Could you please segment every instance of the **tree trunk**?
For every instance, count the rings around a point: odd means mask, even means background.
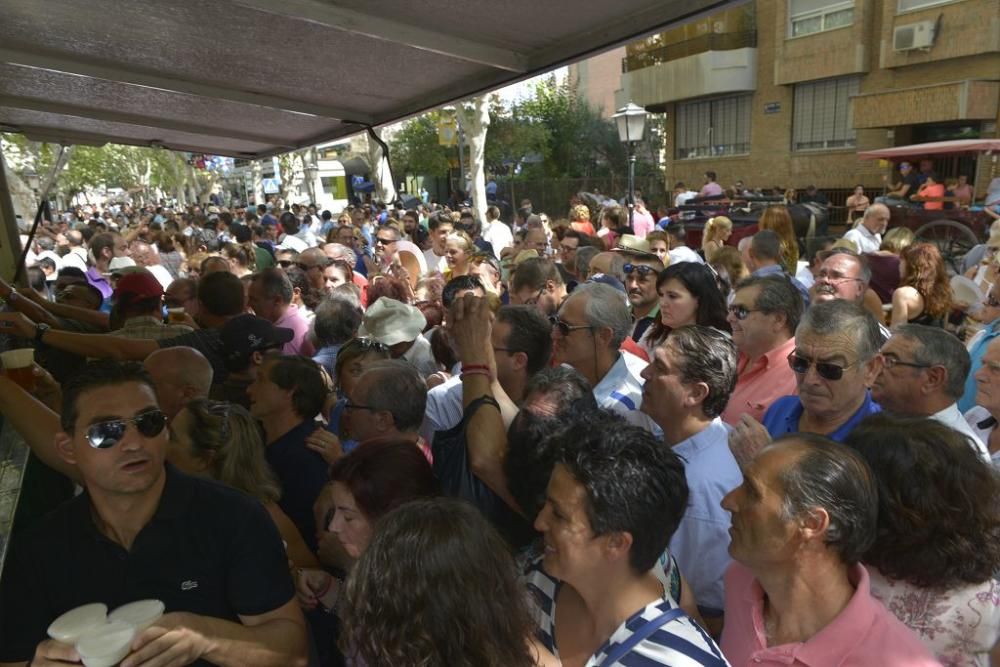
[[[254,201],[255,205],[259,205],[265,203],[266,199],[263,186],[263,164],[261,160],[254,160],[252,164],[252,176]]]
[[[474,99],[471,112],[466,110],[462,105],[456,105],[457,117],[470,147],[470,161],[469,168],[471,173],[473,206],[481,224],[485,224],[487,204],[485,186],[485,169],[484,156],[487,134],[490,121],[487,97],[483,95]]]

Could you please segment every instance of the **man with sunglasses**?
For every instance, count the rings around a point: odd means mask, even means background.
[[[989,462],[989,451],[965,420],[956,403],[962,394],[970,366],[970,355],[956,336],[940,328],[915,324],[904,324],[893,328],[893,336],[880,348],[881,369],[872,386],[872,397],[887,412],[904,417],[927,417],[936,420],[968,437],[980,455]]]
[[[623,268],[625,278],[624,282],[634,321],[630,336],[637,343],[646,331],[659,316],[659,295],[657,291],[657,277],[664,267],[662,262],[655,254],[642,252],[625,252],[626,261]]]
[[[399,231],[394,225],[384,225],[376,228],[373,243],[374,255],[383,269],[389,266],[396,255],[396,244],[400,239],[401,236]]]
[[[325,268],[329,262],[327,255],[319,248],[309,248],[298,255],[294,264],[296,266],[304,272],[311,287],[319,291],[325,291],[325,279],[323,274]]]
[[[794,334],[803,312],[802,300],[798,292],[784,276],[761,276],[748,278],[737,284],[727,319],[732,329],[732,337],[739,353],[737,385],[722,416],[722,421],[735,426],[745,414],[758,421],[774,401],[783,396],[794,394],[796,390],[796,378],[787,361],[788,356],[795,348]]]
[[[80,605],[100,601],[112,608],[140,599],[160,599],[169,611],[151,627],[139,633],[124,664],[179,664],[306,665],[306,625],[295,599],[281,539],[268,513],[259,503],[229,488],[183,474],[164,464],[168,439],[165,416],[159,409],[151,380],[136,363],[95,362],[64,385],[61,432],[55,437],[59,456],[78,470],[86,490],[14,540],[0,588],[0,664],[54,665],[79,662],[75,648],[46,638],[46,627],[59,615]]]

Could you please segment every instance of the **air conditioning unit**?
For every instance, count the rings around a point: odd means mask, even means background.
[[[926,49],[932,46],[934,41],[935,25],[933,21],[924,21],[907,25],[895,27],[893,33],[893,50],[899,52],[920,49]]]

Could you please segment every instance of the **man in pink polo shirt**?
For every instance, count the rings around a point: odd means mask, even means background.
[[[766,410],[777,398],[798,393],[796,379],[786,358],[795,348],[794,334],[803,310],[802,299],[793,284],[782,275],[766,275],[747,278],[738,285],[727,318],[732,330],[733,341],[739,352],[737,385],[722,416],[723,421],[735,427],[745,414],[760,422]]]
[[[291,303],[293,286],[281,268],[270,268],[255,274],[248,288],[248,303],[256,315],[281,328],[291,329],[294,333],[293,338],[282,346],[282,354],[311,356],[316,353],[309,339],[309,323],[295,305]]]
[[[870,594],[868,572],[858,561],[876,537],[877,493],[873,474],[863,459],[851,449],[821,436],[799,433],[780,438],[765,448],[744,470],[744,483],[723,498],[722,507],[732,513],[730,554],[735,561],[725,575],[725,620],[721,648],[733,667],[753,666],[866,667],[927,667],[939,664],[919,639]]]

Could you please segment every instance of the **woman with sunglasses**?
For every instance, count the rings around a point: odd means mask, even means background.
[[[289,560],[299,567],[318,567],[318,562],[305,543],[298,529],[277,504],[282,491],[264,456],[265,448],[257,423],[242,406],[205,399],[195,399],[177,414],[170,424],[170,441],[167,452],[167,460],[182,471],[189,474],[208,477],[256,498],[264,505],[278,529],[285,544]]]
[[[713,271],[708,266],[695,262],[682,262],[666,267],[658,276],[656,285],[660,307],[659,318],[651,324],[638,342],[652,358],[653,350],[664,341],[671,330],[684,326],[694,324],[712,327],[727,333],[732,331],[727,319],[726,303]]]

